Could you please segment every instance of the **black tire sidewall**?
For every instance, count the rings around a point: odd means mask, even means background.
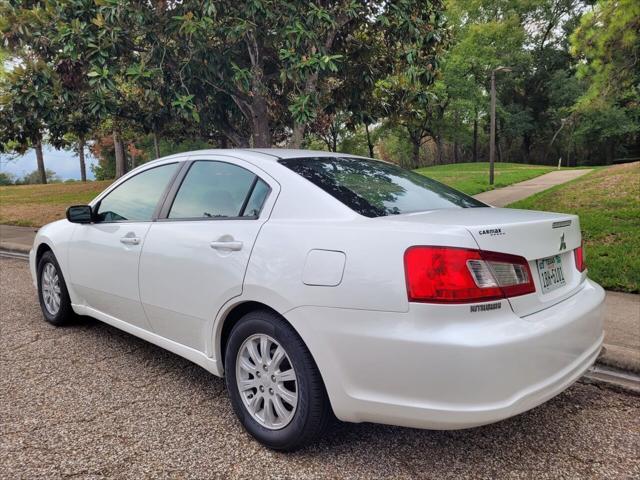
[[[57,326],[62,325],[71,319],[73,315],[70,299],[64,278],[62,272],[55,256],[52,251],[46,251],[38,261],[37,270],[37,286],[39,303],[45,320],[50,323]],[[61,302],[60,307],[57,314],[53,315],[48,311],[45,305],[42,292],[42,272],[46,264],[51,263],[55,268],[59,278]]]
[[[271,448],[282,450],[291,450],[299,447],[306,435],[310,416],[310,408],[313,408],[310,382],[313,381],[309,373],[308,368],[315,368],[315,365],[308,365],[308,351],[295,331],[287,324],[274,314],[260,311],[247,314],[232,330],[226,350],[225,361],[225,379],[234,411],[247,431],[260,441]],[[244,405],[236,381],[236,359],[238,350],[246,339],[255,334],[267,334],[276,340],[285,350],[295,370],[297,379],[298,401],[294,417],[288,425],[280,430],[271,430],[264,427],[254,420]]]

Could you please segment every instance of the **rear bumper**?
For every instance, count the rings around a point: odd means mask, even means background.
[[[604,291],[596,284],[587,280],[576,294],[554,306],[524,318],[515,315],[505,300],[500,309],[471,314],[468,305],[432,305],[412,304],[407,313],[396,313],[300,306],[285,315],[299,332],[311,350],[322,374],[335,413],[341,420],[355,422],[368,421],[413,427],[439,429],[467,428],[501,420],[533,408],[561,392],[578,379],[596,361],[604,336],[602,327]]]

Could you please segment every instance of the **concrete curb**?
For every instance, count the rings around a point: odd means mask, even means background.
[[[640,374],[640,354],[632,349],[616,345],[605,344],[603,349],[597,361],[598,364],[620,370],[637,374]]]
[[[30,246],[26,246],[22,244],[11,242],[4,241],[0,241],[0,251],[4,251],[14,253],[19,253],[28,254],[30,250]]]
[[[632,373],[615,369],[596,363],[585,374],[580,380],[581,382],[598,385],[626,394],[632,394],[640,397],[640,376],[636,375]]]

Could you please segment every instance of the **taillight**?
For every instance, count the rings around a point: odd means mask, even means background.
[[[535,288],[528,263],[523,257],[500,253],[452,247],[414,246],[406,250],[404,258],[407,287],[409,301],[435,303],[465,303],[486,301],[521,295],[534,292]]]
[[[575,265],[579,272],[582,272],[586,270],[586,260],[585,255],[584,242],[582,242],[580,247],[576,248],[574,251]]]

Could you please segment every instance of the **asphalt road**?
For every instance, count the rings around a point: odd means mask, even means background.
[[[57,329],[43,322],[25,261],[0,258],[0,478],[212,478],[488,478],[640,478],[640,398],[580,382],[550,402],[527,413],[500,423],[467,431],[437,432],[367,424],[338,424],[321,443],[292,455],[272,452],[257,444],[243,431],[233,415],[222,381],[179,357],[97,321],[83,318],[77,325]]]

